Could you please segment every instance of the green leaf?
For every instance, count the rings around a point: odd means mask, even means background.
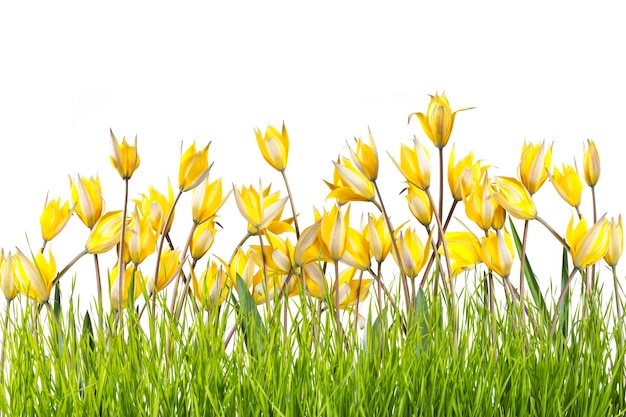
[[[525,263],[524,274],[530,291],[534,301],[542,316],[546,323],[550,323],[550,316],[543,296],[541,292],[534,273],[531,266],[528,254],[525,254]],[[509,216],[509,221],[518,255],[521,259],[522,243],[512,220]]]
[[[235,303],[235,307],[240,318],[241,328],[246,346],[252,356],[257,357],[262,353],[267,342],[268,336],[267,330],[258,311],[256,303],[249,292],[245,282],[237,273],[237,286],[238,302]]]

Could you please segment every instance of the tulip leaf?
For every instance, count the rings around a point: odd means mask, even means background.
[[[559,309],[559,320],[561,324],[561,330],[564,338],[567,338],[568,328],[568,322],[570,299],[570,293],[568,288],[565,294],[564,299]],[[563,248],[562,266],[561,283],[561,289],[565,288],[565,286],[569,277],[568,256],[568,252],[567,249]]]
[[[239,316],[241,328],[244,338],[245,343],[251,354],[253,356],[258,358],[263,351],[267,340],[267,330],[258,311],[256,303],[252,297],[245,282],[238,273],[236,276],[237,286],[238,302],[235,306]]]
[[[528,255],[529,254],[525,254],[525,263],[524,274],[530,291],[537,308],[539,309],[543,318],[549,323],[550,319],[550,316],[546,306],[544,298],[541,292],[535,275],[532,269]],[[509,216],[509,221],[518,255],[521,257],[522,243],[513,222]]]

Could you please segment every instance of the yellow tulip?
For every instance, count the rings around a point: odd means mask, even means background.
[[[414,137],[414,146],[412,150],[404,144],[401,145],[400,158],[400,164],[389,154],[392,160],[398,169],[409,183],[420,189],[428,189],[430,185],[431,168],[429,156],[428,152],[424,146]]]
[[[174,203],[175,199],[171,183],[168,179],[168,195],[167,197],[152,186],[149,186],[149,191],[148,195],[142,194],[140,200],[135,200],[135,203],[139,206],[142,213],[149,215],[152,228],[159,234],[164,233],[169,233],[174,219],[174,213],[173,213],[165,230],[163,230],[163,223],[165,222]]]
[[[555,166],[553,174],[549,177],[559,195],[572,207],[576,208],[580,205],[582,192],[582,184],[578,172],[574,167],[563,164],[562,166],[563,172],[561,173]]]
[[[410,211],[417,220],[424,226],[429,226],[432,220],[433,210],[430,201],[426,192],[411,185],[408,188],[408,193],[406,197]]]
[[[516,179],[511,177],[496,176],[494,180],[495,184],[493,198],[513,217],[523,220],[529,220],[534,219],[537,215],[537,210],[528,191],[522,183]]]
[[[334,205],[329,212],[325,211],[322,217],[319,231],[321,240],[327,248],[330,258],[335,262],[341,259],[346,249],[348,237],[349,224],[350,206],[346,211],[345,215],[342,216],[339,206]]]
[[[176,249],[172,251],[170,248],[166,248],[162,251],[159,266],[159,273],[155,283],[154,277],[148,283],[148,289],[150,292],[154,292],[156,286],[156,292],[160,292],[164,288],[170,284],[172,280],[176,277],[181,267],[180,251]]]
[[[258,128],[254,129],[258,146],[265,160],[275,169],[279,171],[284,171],[287,165],[289,148],[289,136],[283,122],[282,128],[282,132],[271,126],[267,128],[264,137]]]
[[[332,261],[327,249],[321,240],[319,232],[321,224],[321,219],[303,230],[296,244],[294,252],[294,266],[302,266],[312,262],[328,261]]]
[[[551,166],[552,144],[548,147],[544,141],[540,144],[524,143],[519,168],[519,175],[522,183],[531,195],[535,194],[544,183],[548,177],[548,170]]]
[[[370,213],[368,216],[368,222],[363,231],[363,235],[369,243],[369,247],[372,255],[377,262],[383,262],[391,250],[392,244],[391,236],[387,228],[383,215],[382,215],[375,219]]]
[[[109,273],[110,295],[112,308],[118,312],[120,309],[120,304],[122,309],[127,307],[129,297],[131,290],[131,284],[133,284],[132,289],[133,301],[137,299],[141,294],[141,289],[144,282],[144,278],[140,270],[134,265],[129,265],[124,271],[122,294],[120,298],[118,281],[120,278],[119,267],[117,263],[116,264]]]
[[[108,212],[101,216],[92,229],[86,244],[85,247],[90,254],[102,254],[107,252],[119,243],[120,239],[122,224],[122,210],[117,210],[119,211]]]
[[[270,245],[271,252],[270,257],[274,269],[281,274],[288,274],[292,269],[295,262],[295,248],[289,239],[283,239],[277,235],[269,231],[266,231],[266,236]]]
[[[179,189],[184,192],[192,189],[198,186],[208,175],[211,167],[208,160],[208,151],[211,141],[199,151],[196,151],[196,145],[194,141],[181,156],[179,168]]]
[[[134,214],[126,231],[125,236],[125,248],[126,252],[124,258],[124,262],[132,262],[137,265],[144,261],[146,257],[155,252],[157,241],[157,234],[152,227],[149,215],[140,214],[136,205]]]
[[[137,150],[137,136],[135,136],[134,145],[130,146],[124,137],[121,144],[120,144],[111,130],[110,131],[113,148],[113,154],[110,158],[112,164],[118,172],[122,179],[130,179],[135,171],[140,166],[140,159]]]
[[[3,294],[7,300],[13,300],[18,295],[19,291],[16,283],[15,270],[15,260],[9,251],[5,258],[4,250],[0,250],[0,281]]]
[[[45,259],[43,254],[39,251],[34,257],[34,261],[25,255],[18,248],[15,257],[15,276],[16,284],[20,292],[32,299],[40,303],[45,303],[48,301],[57,272],[55,258],[48,249],[48,260]]]
[[[573,226],[574,222],[574,216],[572,216],[566,230],[566,240],[570,248],[570,253],[574,267],[580,270],[584,269],[594,264],[604,257],[607,252],[609,244],[609,225],[607,220],[604,216],[599,220],[587,231],[587,224],[584,218],[581,218],[576,227]]]
[[[231,282],[234,287],[237,288],[237,281],[236,277],[239,276],[246,284],[247,288],[251,287],[254,281],[254,276],[258,274],[259,268],[252,250],[248,249],[246,253],[241,247],[237,247],[236,252],[228,268],[228,274]]]
[[[205,270],[198,278],[193,268],[190,268],[194,294],[203,307],[208,310],[212,309],[214,306],[222,304],[228,294],[227,277],[222,268],[214,261],[209,261]]]
[[[372,279],[362,279],[354,278],[358,270],[357,268],[350,268],[343,271],[339,274],[339,283],[338,287],[339,297],[339,309],[351,310],[351,307],[356,304],[357,297],[360,303],[367,298],[372,283]],[[335,300],[335,295],[333,295],[333,300]],[[334,292],[334,286],[333,288],[333,294]]]
[[[599,155],[594,141],[587,139],[588,145],[584,152],[583,166],[584,176],[585,181],[590,187],[594,187],[597,183],[599,179],[601,172],[601,168]]]
[[[452,276],[455,277],[462,272],[470,270],[481,260],[480,254],[481,248],[481,244],[477,237],[468,230],[460,232],[446,232],[445,237],[449,256],[452,262],[451,266],[452,270]],[[439,253],[444,256],[443,248],[439,248]]]
[[[448,101],[444,92],[441,96],[435,92],[435,96],[431,95],[431,99],[426,114],[418,112],[409,115],[409,122],[412,116],[417,116],[425,133],[432,141],[436,147],[441,148],[445,147],[449,140],[452,130],[455,118],[457,112],[472,109],[470,108],[465,108],[452,112]]]
[[[620,214],[617,222],[612,218],[608,225],[609,241],[607,251],[604,257],[604,259],[610,267],[614,267],[616,266],[622,254],[624,246],[623,230],[622,225],[622,219]]]
[[[475,162],[473,152],[470,153],[455,164],[454,160],[455,156],[455,146],[453,145],[450,155],[448,166],[448,182],[453,198],[457,201],[463,201],[463,194],[469,194],[471,185],[475,178],[480,179],[487,169],[486,167],[481,167],[480,161]]]
[[[213,244],[217,230],[216,230],[214,221],[210,220],[197,225],[194,231],[190,244],[190,253],[192,258],[197,261],[204,256]]]
[[[218,211],[223,205],[231,194],[230,190],[224,195],[222,195],[222,180],[220,178],[210,183],[207,177],[193,192],[191,203],[192,216],[193,220],[196,224],[201,224],[207,221],[214,219]]]
[[[368,270],[371,265],[371,256],[368,242],[360,232],[352,228],[349,228],[348,233],[346,249],[341,260],[344,263],[354,268],[364,271]]]
[[[494,191],[486,172],[480,180],[475,179],[469,188],[469,193],[464,195],[464,203],[466,214],[470,220],[474,221],[482,230],[487,231],[492,227],[499,205],[495,199],[491,197]]]
[[[60,198],[49,201],[47,196],[43,211],[40,217],[40,222],[43,241],[47,242],[50,241],[62,231],[71,217],[73,209],[69,207],[69,203],[67,201],[61,206]]]
[[[327,296],[328,290],[328,284],[322,268],[320,264],[316,262],[306,263],[303,267],[304,275],[304,280],[306,287],[306,289],[311,296],[317,299],[323,300]]]
[[[342,164],[333,161],[335,168],[333,184],[326,182],[332,192],[328,194],[327,198],[335,198],[338,204],[344,204],[351,201],[371,201],[375,199],[375,193],[374,184],[359,172],[357,168],[352,165],[351,161],[346,158],[342,158]]]
[[[233,186],[236,203],[239,210],[242,215],[248,222],[250,227],[257,233],[266,228],[272,221],[276,221],[282,212],[288,197],[278,199],[279,193],[269,195],[269,187],[264,190],[259,182],[259,192],[251,186],[247,188],[243,186],[241,191],[237,190],[233,184]]]
[[[71,197],[75,212],[84,224],[91,229],[100,217],[104,209],[104,204],[100,182],[98,176],[87,179],[78,175],[78,179],[75,183],[70,177]]]
[[[399,267],[401,267],[407,277],[414,278],[417,276],[428,260],[430,252],[430,235],[426,244],[426,245],[423,244],[413,229],[409,228],[405,232],[400,234],[396,241],[400,255],[400,260],[397,259],[395,252],[392,252],[394,259]]]
[[[349,148],[353,164],[363,176],[370,181],[376,181],[378,174],[378,156],[377,151],[371,131],[368,129],[369,144],[364,143],[361,138],[355,138],[356,145],[356,149]]]
[[[510,234],[505,230],[499,230],[495,231],[489,231],[488,236],[482,238],[481,242],[480,257],[487,267],[503,278],[509,276],[512,268],[514,257],[512,240]]]

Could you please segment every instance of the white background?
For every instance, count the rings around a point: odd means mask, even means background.
[[[434,172],[437,168],[434,149],[416,120],[407,125],[408,113],[427,110],[428,94],[445,91],[453,109],[474,105],[476,109],[458,114],[451,141],[457,143],[457,158],[473,150],[477,158],[497,167],[492,174],[515,175],[523,142],[554,141],[554,163],[577,163],[582,172],[582,147],[587,138],[595,139],[602,159],[602,177],[597,187],[600,211],[616,217],[626,206],[623,191],[626,96],[623,13],[609,3],[529,2],[512,7],[498,2],[385,2],[330,2],[253,4],[228,2],[210,5],[134,3],[95,6],[82,3],[18,3],[0,5],[0,248],[27,250],[26,233],[34,251],[42,245],[38,221],[46,196],[69,198],[69,176],[99,174],[108,210],[121,209],[124,184],[109,162],[110,147],[109,128],[120,138],[137,135],[141,165],[131,180],[131,197],[147,191],[149,183],[164,192],[168,176],[176,185],[181,142],[185,148],[195,139],[200,147],[212,140],[209,159],[215,162],[212,178],[222,177],[226,186],[265,183],[283,189],[280,175],[264,162],[256,145],[252,128],[286,123],[291,140],[288,169],[302,228],[311,222],[313,205],[321,209],[328,190],[321,179],[332,180],[332,160],[346,153],[345,143],[372,130],[379,150],[383,194],[396,225],[411,217],[400,192],[403,179],[388,158],[416,134],[431,150]],[[529,250],[544,289],[559,273],[561,248],[538,224],[531,224]],[[232,198],[222,209],[222,229],[211,252],[227,258],[246,230]],[[535,197],[540,215],[563,233],[572,212],[547,182]],[[74,217],[64,232],[51,243],[60,268],[82,249],[89,231]],[[78,291],[89,297],[94,293],[92,262],[84,258],[75,268]],[[187,194],[177,210],[174,238],[180,248],[191,224]],[[583,212],[591,217],[589,188],[584,187]],[[368,207],[358,203],[353,208],[355,227],[360,210]],[[113,257],[104,259],[103,268],[113,266]]]

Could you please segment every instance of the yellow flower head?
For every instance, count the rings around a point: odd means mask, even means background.
[[[278,130],[271,126],[267,128],[264,137],[258,128],[255,128],[255,135],[258,146],[265,160],[275,169],[279,171],[283,171],[286,169],[289,149],[289,136],[283,122],[282,128],[282,132],[278,132]]]
[[[584,177],[585,181],[589,187],[594,187],[597,183],[601,173],[601,168],[599,155],[594,141],[587,139],[588,145],[584,151],[583,165]]]
[[[266,236],[270,245],[270,258],[274,271],[280,274],[288,274],[292,269],[295,262],[294,260],[295,256],[295,249],[290,240],[284,239],[268,230],[266,232]]]
[[[519,175],[522,183],[531,195],[535,194],[548,177],[548,171],[551,166],[552,145],[548,146],[544,140],[540,144],[524,143],[519,168]]]
[[[570,248],[570,253],[574,266],[580,270],[584,269],[594,264],[604,257],[608,249],[609,243],[609,222],[604,216],[587,231],[587,225],[584,216],[574,228],[574,216],[572,216],[566,230],[566,240]]]
[[[193,221],[197,224],[201,224],[207,221],[214,219],[218,211],[226,201],[232,192],[230,189],[225,195],[222,195],[222,182],[221,177],[211,183],[207,178],[193,191],[191,205]]]
[[[40,218],[41,231],[43,240],[46,242],[50,241],[61,232],[69,220],[71,216],[73,209],[69,207],[69,203],[67,201],[61,206],[60,198],[48,201],[48,197],[47,196],[43,211]]]
[[[352,163],[348,158],[341,158],[343,163],[333,162],[335,167],[334,176],[334,183],[329,183],[325,181],[331,191],[326,198],[335,198],[338,204],[342,205],[352,201],[371,201],[375,199],[375,191],[373,182],[366,178]]]
[[[196,261],[203,257],[213,244],[217,230],[216,230],[214,221],[210,220],[200,224],[195,227],[190,244],[190,253],[192,258]]]
[[[559,195],[571,206],[575,208],[580,205],[582,192],[582,184],[578,172],[574,167],[563,164],[562,167],[562,172],[558,170],[558,168],[554,167],[554,173],[549,177]]]
[[[425,191],[410,185],[408,188],[408,193],[406,197],[410,211],[413,215],[422,225],[429,226],[432,220],[433,210],[428,196]]]
[[[480,179],[487,169],[486,167],[481,167],[480,161],[475,162],[473,152],[470,153],[455,164],[454,160],[455,156],[455,146],[453,145],[450,155],[448,166],[448,182],[453,198],[457,201],[463,200],[463,196],[469,194],[472,182],[476,179]]]
[[[122,224],[122,210],[117,210],[119,211],[108,212],[101,216],[100,218],[92,229],[86,244],[85,247],[90,254],[101,254],[107,252],[119,243],[120,239]]]
[[[529,220],[534,219],[537,215],[537,210],[528,191],[522,183],[515,178],[498,176],[495,180],[494,194],[492,196],[511,216],[523,220]]]
[[[368,242],[371,254],[377,262],[383,262],[391,250],[392,244],[391,236],[387,228],[383,215],[382,215],[375,219],[370,213],[368,216],[368,222],[363,231],[364,236]]]
[[[124,137],[122,142],[120,145],[111,129],[110,131],[113,148],[113,153],[110,158],[112,164],[118,172],[122,179],[130,179],[135,171],[140,166],[140,159],[137,150],[137,136],[135,136],[134,145],[130,146]]]
[[[237,190],[233,184],[233,187],[236,203],[239,210],[242,215],[248,222],[250,227],[254,232],[258,233],[269,226],[271,222],[277,221],[280,216],[287,201],[287,197],[279,199],[279,193],[270,194],[270,188],[263,189],[259,182],[259,192],[251,186],[247,187],[242,187],[241,191]]]
[[[398,169],[409,183],[420,189],[426,189],[430,187],[431,166],[428,152],[424,146],[414,137],[414,146],[412,150],[404,144],[401,145],[400,158],[400,164],[390,155],[391,158]]]
[[[156,231],[152,228],[151,221],[149,214],[140,213],[136,205],[135,211],[128,227],[125,232],[125,247],[124,262],[132,262],[137,265],[144,261],[146,257],[156,251],[157,235]]]
[[[48,301],[57,272],[55,258],[48,249],[48,261],[41,252],[37,252],[33,260],[26,256],[18,248],[15,257],[15,274],[16,284],[20,292],[24,294],[28,297],[40,303],[44,303]]]
[[[334,205],[329,212],[325,211],[322,217],[319,231],[321,239],[327,249],[331,259],[336,262],[341,259],[346,249],[348,237],[349,223],[350,207],[349,205],[344,216],[342,216],[339,206]]]
[[[423,244],[413,229],[409,228],[397,238],[396,242],[400,255],[400,260],[397,259],[395,252],[391,252],[395,261],[403,270],[407,277],[414,278],[417,276],[428,260],[430,249],[430,235],[426,244],[426,245]]]
[[[482,230],[486,231],[490,229],[493,225],[497,211],[500,207],[497,201],[491,197],[494,191],[486,172],[485,172],[481,179],[475,179],[469,188],[469,193],[464,195],[464,203],[466,214],[470,220],[474,221]]]
[[[620,214],[617,222],[612,218],[608,225],[609,242],[606,254],[605,253],[604,259],[610,267],[614,267],[616,266],[622,254],[624,246],[624,241],[621,215]]]
[[[104,209],[104,204],[100,182],[98,177],[85,178],[78,175],[78,179],[75,183],[70,177],[71,197],[75,212],[86,226],[91,229],[100,217]]]
[[[371,258],[369,244],[361,232],[349,227],[346,249],[341,260],[344,263],[354,268],[364,271],[368,270],[371,265]]]
[[[481,244],[477,237],[470,230],[458,232],[446,232],[445,237],[449,256],[452,262],[452,277],[456,277],[460,272],[471,270],[477,263],[481,261],[480,253],[481,249]],[[438,251],[442,255],[444,255],[442,246]]]
[[[204,148],[199,151],[196,151],[196,145],[194,141],[181,156],[179,168],[179,189],[182,191],[187,191],[192,189],[199,185],[208,175],[211,167],[208,160],[208,150],[211,143],[210,141]]]
[[[227,280],[227,276],[223,271],[222,267],[212,260],[208,262],[207,267],[202,274],[198,277],[193,268],[190,268],[194,294],[198,300],[205,309],[210,310],[217,305],[221,305],[225,299],[228,293]]]
[[[148,282],[148,290],[154,293],[156,285],[156,291],[159,292],[173,281],[175,279],[181,267],[180,251],[176,249],[164,248],[161,254],[159,265],[159,273],[155,284],[154,278]]]
[[[356,145],[356,149],[349,148],[353,164],[363,176],[370,181],[376,181],[378,174],[378,154],[371,131],[368,129],[369,144],[367,144],[360,138],[355,138]]]
[[[7,300],[13,300],[18,295],[19,291],[16,283],[15,268],[15,260],[9,251],[5,258],[5,256],[3,248],[0,252],[0,279],[2,291]]]
[[[129,297],[132,289],[133,301],[137,299],[141,295],[142,287],[145,283],[145,278],[139,269],[134,265],[129,265],[124,271],[122,291],[122,296],[119,295],[119,286],[118,282],[120,273],[118,264],[116,264],[109,273],[110,295],[112,308],[118,312],[120,309],[120,304],[122,309],[127,307]]]
[[[452,130],[455,118],[457,112],[471,109],[471,107],[462,109],[452,112],[447,98],[444,92],[441,96],[436,92],[431,98],[426,114],[418,112],[409,115],[409,123],[412,116],[417,116],[425,133],[432,141],[435,146],[439,148],[445,147],[449,140]]]
[[[489,231],[488,235],[482,238],[481,243],[480,255],[481,259],[489,269],[493,271],[501,277],[508,277],[510,274],[514,257],[512,240],[510,234],[505,230],[499,230],[495,231]]]
[[[173,205],[175,200],[171,183],[168,179],[168,195],[167,197],[152,186],[149,186],[149,191],[148,195],[144,194],[141,195],[141,199],[134,201],[139,206],[142,213],[149,215],[152,228],[159,234],[162,232],[169,233],[174,219],[174,212],[171,216],[167,227],[163,231],[163,224],[166,220]]]

